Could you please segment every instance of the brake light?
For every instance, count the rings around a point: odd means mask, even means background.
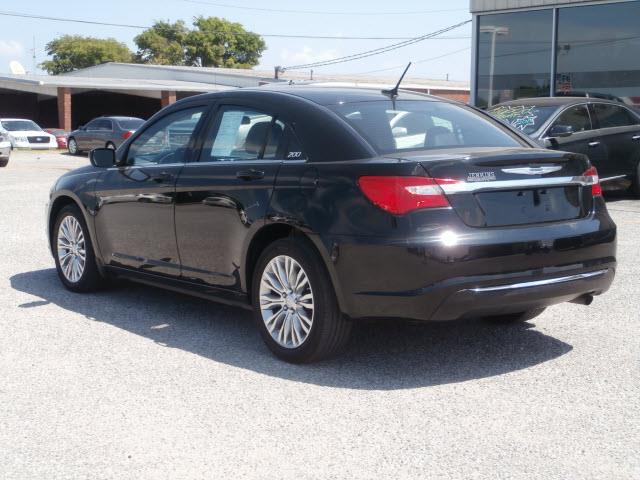
[[[594,197],[602,196],[602,188],[599,181],[599,176],[596,168],[592,166],[588,170],[583,173],[583,177],[585,177],[588,183],[591,184],[593,198]]]
[[[128,130],[130,131],[125,131],[122,135],[122,139],[126,140],[127,139],[136,131],[133,130]]]
[[[359,178],[358,185],[368,199],[377,206],[388,212],[397,215],[402,215],[417,209],[448,207],[451,206],[439,184],[456,182],[448,179],[435,179],[427,177],[409,176],[364,176]]]

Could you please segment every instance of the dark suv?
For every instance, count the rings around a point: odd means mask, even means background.
[[[116,149],[140,127],[144,122],[144,120],[136,117],[112,116],[106,116],[97,118],[69,133],[67,145],[69,153],[74,155],[100,147]]]
[[[594,296],[608,290],[615,273],[616,227],[606,210],[596,172],[584,155],[535,148],[532,141],[490,117],[467,106],[411,92],[389,95],[376,90],[286,86],[205,94],[184,99],[156,114],[117,150],[94,149],[90,165],[63,175],[51,191],[48,227],[59,279],[71,291],[84,292],[100,287],[105,276],[133,280],[253,309],[257,325],[267,345],[281,358],[296,362],[317,360],[336,352],[346,341],[353,321],[368,317],[391,317],[424,320],[453,320],[464,317],[498,317],[501,321],[530,319],[546,307],[561,302],[590,303]]]

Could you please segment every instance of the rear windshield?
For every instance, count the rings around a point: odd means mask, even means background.
[[[9,121],[2,121],[1,123],[3,128],[8,131],[41,131],[41,129],[35,122],[28,120],[11,120]]]
[[[386,154],[404,151],[477,146],[482,147],[515,147],[523,145],[516,137],[488,119],[466,107],[437,101],[384,101],[357,102],[329,106],[361,134],[380,154]]]
[[[126,130],[135,130],[139,128],[144,122],[144,120],[140,119],[128,119],[124,120],[117,120],[118,125],[123,129]]]
[[[518,130],[526,134],[531,134],[538,130],[558,108],[557,106],[518,105],[501,105],[493,108],[488,111],[492,116]]]

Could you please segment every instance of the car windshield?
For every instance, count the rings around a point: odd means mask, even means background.
[[[144,120],[138,119],[120,119],[122,120],[117,120],[118,125],[123,129],[126,130],[135,130],[139,128],[144,122]]]
[[[474,146],[483,147],[515,147],[523,145],[516,136],[505,131],[498,124],[466,107],[443,102],[427,100],[407,101],[388,101],[357,102],[328,106],[340,115],[370,143],[381,155],[404,151],[446,148],[457,148]]]
[[[521,105],[498,105],[488,111],[492,116],[518,130],[529,135],[538,130],[558,108],[557,106]]]
[[[28,120],[9,120],[7,121],[2,121],[1,123],[3,128],[8,131],[43,131],[35,122]]]

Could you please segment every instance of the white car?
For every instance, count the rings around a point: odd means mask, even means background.
[[[43,131],[36,123],[31,120],[25,119],[3,119],[0,119],[0,135],[6,136],[10,142],[12,148],[47,149],[57,149],[58,147],[55,136]]]

